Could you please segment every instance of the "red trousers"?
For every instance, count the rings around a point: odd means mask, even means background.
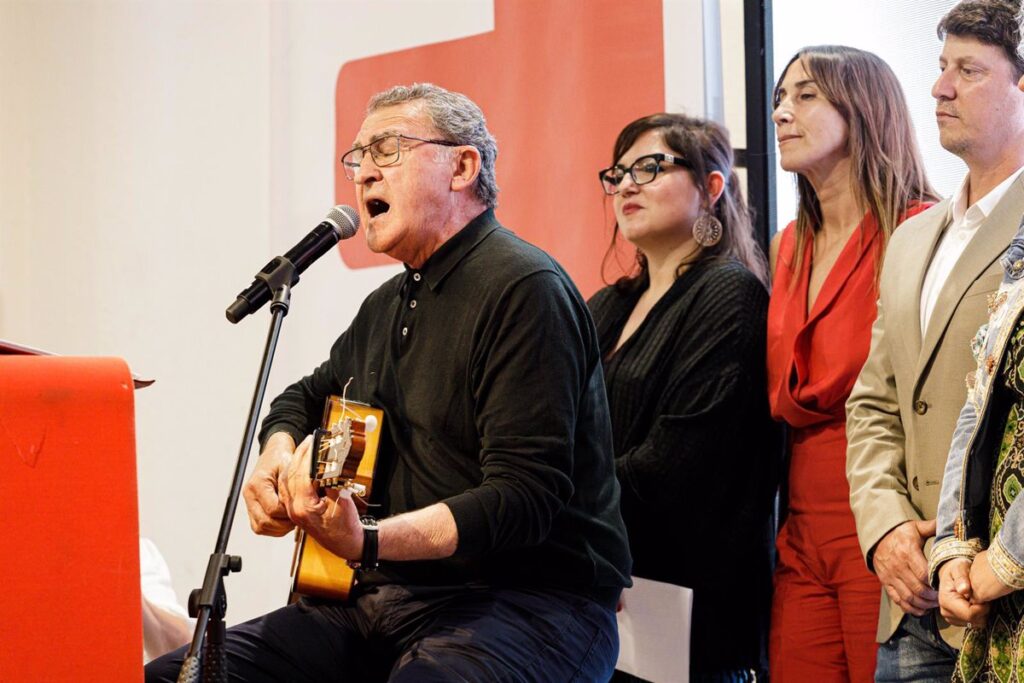
[[[770,673],[773,683],[846,681],[867,682],[874,680],[877,645],[875,641],[881,584],[866,567],[858,545],[854,520],[849,505],[849,488],[845,476],[845,433],[841,425],[811,433],[794,430],[789,476],[789,514],[778,538],[778,564],[775,575],[769,646]]]

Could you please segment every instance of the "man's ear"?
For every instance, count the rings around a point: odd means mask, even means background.
[[[454,166],[451,189],[456,192],[463,191],[473,186],[480,172],[481,166],[481,154],[475,147],[467,145],[455,148]]]

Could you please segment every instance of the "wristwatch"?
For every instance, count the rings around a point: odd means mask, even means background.
[[[378,569],[378,521],[374,517],[366,515],[360,518],[363,530],[363,547],[362,556],[359,564],[359,568],[364,571],[372,571]]]

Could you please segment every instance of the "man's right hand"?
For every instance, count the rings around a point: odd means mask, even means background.
[[[242,490],[253,531],[259,535],[282,536],[294,529],[295,525],[290,520],[279,495],[279,479],[286,476],[295,450],[295,444],[291,436],[284,432],[276,432],[269,438],[252,474]]]
[[[905,612],[921,617],[928,610],[938,606],[938,593],[927,584],[928,566],[923,550],[924,543],[936,533],[936,519],[919,521],[912,520],[895,527],[877,543],[873,556],[873,567],[891,600]]]

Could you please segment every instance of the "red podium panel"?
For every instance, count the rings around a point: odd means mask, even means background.
[[[0,519],[3,554],[0,563],[0,681],[129,681],[142,679],[142,638],[133,390],[132,375],[121,359],[38,356],[0,356]]]

